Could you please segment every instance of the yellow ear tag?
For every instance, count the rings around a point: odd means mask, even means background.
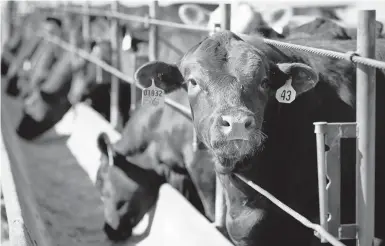
[[[294,89],[291,84],[292,80],[290,79],[288,80],[287,80],[285,84],[276,91],[276,98],[278,102],[283,103],[292,103],[295,99],[296,95],[296,91]]]
[[[161,89],[155,86],[154,79],[152,79],[152,85],[149,87],[142,90],[142,105],[163,106],[164,106],[164,99],[165,101],[164,93],[165,95],[164,90]]]

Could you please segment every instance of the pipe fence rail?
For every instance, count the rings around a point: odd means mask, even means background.
[[[315,231],[322,242],[328,242],[336,246],[344,246],[338,239],[357,239],[357,246],[371,246],[374,239],[374,175],[375,119],[375,68],[385,70],[385,62],[375,60],[375,10],[362,10],[359,16],[359,25],[357,29],[357,50],[345,53],[293,44],[269,39],[263,39],[267,44],[298,50],[332,58],[346,60],[357,64],[357,123],[355,123],[358,150],[362,153],[363,157],[355,162],[358,174],[361,179],[356,181],[357,196],[356,201],[358,224],[348,225],[338,225],[340,229],[350,226],[356,230],[348,237],[337,236],[335,232],[330,233],[325,217],[329,212],[330,208],[326,205],[325,182],[319,180],[320,218],[321,224],[313,223],[280,201],[262,188],[237,173],[236,176],[305,226]],[[158,4],[156,0],[150,8],[150,14],[146,17],[118,13],[116,7],[109,11],[94,9],[86,7],[81,10],[71,7],[54,10],[56,11],[84,15],[104,16],[122,20],[147,23],[150,27],[150,54],[151,60],[157,59],[158,29],[151,27],[156,25],[189,30],[210,32],[214,30],[207,28],[170,22],[156,19],[157,15]],[[143,90],[144,88],[116,68],[91,55],[87,51],[76,47],[56,37],[52,37],[44,33],[37,33],[48,41],[93,63],[120,79],[134,85]],[[218,189],[216,196],[216,214],[215,223],[224,226],[225,207],[219,205],[223,203],[223,189]],[[221,4],[222,12],[222,30],[230,30],[230,4]],[[166,97],[165,103],[181,113],[191,119],[191,111],[186,107]],[[324,177],[325,158],[321,158],[325,153],[321,146],[317,144],[317,158],[319,178]],[[317,134],[317,143],[323,143],[320,138],[325,137]],[[38,8],[48,10],[48,7],[38,6]],[[336,175],[334,181],[341,179]],[[346,127],[351,127],[350,123],[346,123]],[[332,194],[339,194],[340,190]],[[333,205],[340,206],[339,202]],[[221,183],[217,181],[218,188]]]

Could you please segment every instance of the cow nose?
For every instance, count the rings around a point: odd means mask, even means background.
[[[255,121],[254,117],[250,115],[234,116],[226,115],[222,115],[219,119],[219,123],[221,130],[226,136],[231,137],[234,139],[247,139],[247,134],[251,128],[255,125]]]

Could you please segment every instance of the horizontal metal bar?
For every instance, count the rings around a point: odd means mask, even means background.
[[[338,131],[338,137],[343,138],[356,138],[357,135],[356,124],[357,126],[356,122],[347,122],[345,123],[327,123],[327,129],[326,134],[331,134],[329,133]]]
[[[333,123],[324,122],[314,122],[315,128],[315,133],[329,134],[337,131],[339,132],[338,137],[341,138],[356,138],[357,135],[356,122]]]
[[[306,218],[295,211],[279,200],[271,194],[262,188],[251,181],[246,179],[246,178],[238,174],[234,174],[240,179],[269,200],[281,209],[287,213],[306,227],[307,227],[314,230],[315,231],[324,238],[330,243],[335,246],[345,246],[345,244],[344,244],[330,234],[323,228],[318,224],[315,224],[310,221]]]
[[[69,12],[77,14],[91,15],[100,16],[104,16],[112,18],[118,18],[122,20],[130,21],[147,23],[157,25],[175,28],[189,30],[199,31],[206,32],[210,32],[211,29],[195,25],[190,25],[177,23],[156,19],[121,13],[114,11],[109,11],[94,9],[89,9],[87,12],[83,10],[78,9],[71,7],[72,8],[60,9],[57,11]],[[38,6],[39,9],[47,9],[46,7]]]

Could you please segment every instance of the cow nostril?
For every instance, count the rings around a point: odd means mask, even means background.
[[[245,128],[249,128],[251,126],[252,122],[251,120],[247,120],[245,123]]]
[[[230,125],[230,123],[222,117],[220,117],[219,122],[220,125],[225,127],[229,127]]]

